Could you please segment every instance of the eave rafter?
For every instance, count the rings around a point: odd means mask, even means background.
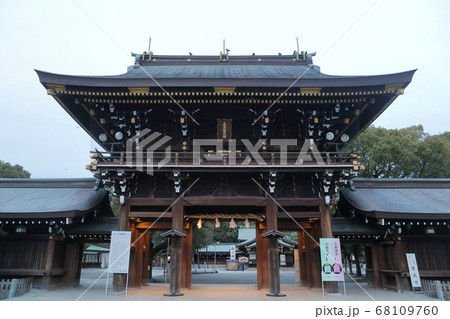
[[[65,85],[47,84],[48,88],[47,92],[51,95],[61,94],[62,95],[71,95],[87,97],[139,97],[160,97],[177,96],[190,97],[188,96],[205,97],[271,97],[278,98],[283,92],[269,92],[251,91],[251,89],[246,89],[246,91],[240,91],[235,88],[210,88],[212,91],[179,91],[171,90],[166,92],[158,91],[152,91],[152,88],[142,87],[134,87],[126,88],[129,92],[122,92],[122,88],[102,91],[76,90],[67,88]],[[302,88],[297,92],[285,92],[282,97],[342,97],[365,96],[391,94],[403,94],[402,83],[398,84],[386,85],[383,90],[366,89],[361,89],[346,91],[328,91],[318,88]]]

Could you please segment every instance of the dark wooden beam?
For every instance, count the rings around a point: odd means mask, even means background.
[[[131,198],[127,200],[131,206],[165,206],[169,207],[175,200],[174,198]]]
[[[169,212],[147,212],[133,211],[135,212],[130,212],[129,215],[130,218],[172,218],[172,213],[168,211]]]
[[[304,222],[297,222],[297,223],[293,221],[278,221],[278,230],[286,231],[290,230],[295,231],[303,230],[304,229],[311,229],[312,227],[310,223]]]
[[[312,212],[314,211],[306,212],[289,212],[279,211],[277,214],[279,220],[282,219],[290,219],[295,218],[293,219],[312,218],[320,218],[320,212]]]
[[[159,222],[143,222],[136,224],[136,228],[141,229],[160,230],[170,230],[172,226],[172,223],[170,222],[163,222],[157,221]]]
[[[48,272],[42,269],[38,270],[28,269],[0,269],[0,275],[5,276],[47,276],[45,275],[54,276],[61,275],[65,274],[66,270],[63,268],[55,268]]]
[[[216,206],[265,206],[266,200],[264,197],[252,196],[232,196],[228,197],[210,196],[189,196],[184,198],[184,205],[187,206],[211,206],[209,205]]]
[[[318,206],[321,204],[322,200],[321,198],[277,198],[276,201],[282,206]]]

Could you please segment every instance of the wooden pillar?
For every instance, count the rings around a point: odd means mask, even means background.
[[[78,251],[77,264],[75,280],[76,285],[78,286],[80,283],[81,274],[82,266],[83,253],[84,245],[83,243],[78,243]]]
[[[170,271],[170,293],[163,295],[168,296],[180,296],[184,295],[180,292],[181,287],[182,265],[182,238],[178,236],[173,236],[172,239],[171,252]],[[184,212],[183,203],[182,199],[178,199],[172,206],[172,231],[183,233],[183,224]]]
[[[134,223],[130,227],[132,232],[130,261],[129,274],[129,288],[140,288],[142,272],[143,258],[143,237],[141,232],[136,228]]]
[[[128,201],[124,201],[126,202],[120,206],[118,225],[118,231],[127,231],[128,229],[128,218],[130,206]],[[124,290],[126,286],[127,276],[126,274],[114,274],[113,277],[113,292],[118,293],[120,293]]]
[[[151,261],[150,260],[151,235],[150,230],[147,229],[144,233],[143,236],[143,245],[142,249],[143,253],[142,265],[141,284],[141,286],[146,286],[148,285],[149,273],[149,266]]]
[[[401,273],[407,273],[410,271],[409,270],[406,257],[407,248],[406,247],[406,243],[399,236],[395,242],[395,247],[397,256],[399,271]],[[404,277],[400,274],[396,274],[397,288],[398,292],[410,291],[410,280],[408,277]]]
[[[65,268],[65,273],[63,277],[63,284],[62,282],[63,287],[73,287],[78,286],[79,282],[77,279],[78,261],[80,245],[77,241],[69,241],[66,245]]]
[[[302,286],[304,285],[306,286],[308,282],[307,270],[306,265],[305,248],[305,233],[302,231],[297,233],[298,235],[298,245],[299,257],[300,277],[300,282]]]
[[[316,222],[313,226],[313,228],[309,231],[309,235],[305,233],[305,248],[308,277],[308,288],[321,288],[320,267],[320,253],[318,244],[317,244],[320,234],[319,226]]]
[[[265,289],[269,288],[268,262],[268,239],[261,236],[264,230],[262,223],[258,222],[256,224],[256,245],[257,279],[257,289]]]
[[[330,207],[323,202],[322,202],[320,206],[321,220],[321,228],[322,238],[333,238],[332,229],[331,214]],[[333,281],[328,281],[323,283],[324,284],[324,288],[327,293],[337,293],[338,291],[338,286],[337,282]],[[319,248],[319,255],[320,253],[320,246]]]
[[[373,243],[370,248],[371,252],[371,256],[372,266],[371,264],[373,271],[375,288],[380,289],[384,288],[383,287],[381,277],[380,270],[382,266],[380,264],[381,259],[381,255],[383,255],[383,250],[381,246],[375,243]]]
[[[193,225],[189,223],[189,228],[184,230],[185,235],[186,233],[186,238],[182,240],[182,258],[183,260],[182,265],[181,288],[185,288],[190,289],[191,285],[192,253]]]
[[[274,233],[269,237],[268,250],[268,257],[269,289],[269,293],[266,295],[271,296],[280,297],[285,295],[280,293],[280,282],[279,263],[280,265],[278,246],[278,240],[279,236]],[[278,209],[277,205],[274,200],[268,198],[266,206],[266,216],[267,228],[268,232],[278,231],[278,227],[277,216]]]
[[[47,242],[47,246],[45,252],[44,273],[44,277],[43,277],[41,289],[49,289],[50,287],[50,280],[53,263],[54,252],[55,248],[55,241],[56,241],[54,236],[49,236],[49,240]]]

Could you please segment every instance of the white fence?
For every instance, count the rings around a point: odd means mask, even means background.
[[[30,291],[32,283],[32,277],[28,277],[30,278],[12,279],[4,279],[0,280],[0,300],[2,299],[11,298],[22,295]]]
[[[427,296],[443,300],[450,300],[450,282],[446,281],[442,281],[434,280],[436,281],[428,280],[422,280],[422,287],[423,291]]]

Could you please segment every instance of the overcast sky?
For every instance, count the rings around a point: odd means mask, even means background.
[[[89,151],[95,146],[89,137],[46,91],[39,81],[34,69],[57,73],[79,75],[108,75],[124,73],[127,66],[133,64],[130,52],[142,52],[148,48],[148,37],[152,36],[152,51],[156,54],[218,54],[222,47],[222,39],[226,38],[230,54],[275,54],[279,52],[290,55],[296,47],[295,37],[300,36],[300,50],[318,51],[314,61],[323,73],[341,75],[367,75],[400,72],[418,68],[410,87],[376,120],[375,125],[390,128],[399,128],[422,123],[427,133],[436,134],[449,130],[450,108],[450,44],[449,1],[390,1],[386,0],[354,1],[273,1],[222,1],[106,1],[70,0],[34,1],[0,0],[0,160],[22,165],[36,177],[88,177],[92,174],[83,168],[90,162]]]

